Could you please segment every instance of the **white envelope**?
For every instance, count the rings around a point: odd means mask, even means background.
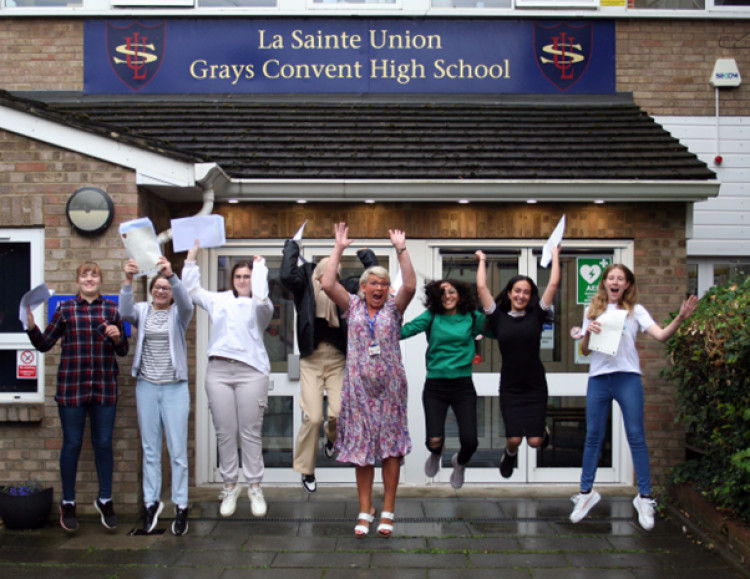
[[[542,251],[542,256],[540,260],[540,266],[544,268],[548,267],[552,257],[552,249],[558,246],[562,240],[566,222],[566,218],[564,214],[545,244]]]
[[[605,312],[596,319],[601,325],[601,330],[598,334],[590,331],[589,342],[589,349],[613,356],[617,353],[624,330],[628,311],[619,309]]]
[[[32,311],[41,304],[48,300],[54,292],[48,289],[45,282],[33,288],[22,296],[19,306],[19,320],[23,326],[24,330],[28,330],[27,317],[27,307],[31,309]]]
[[[137,277],[158,272],[157,261],[162,255],[154,226],[150,219],[146,217],[120,223],[120,235],[129,257],[135,260],[139,270]]]
[[[217,214],[212,214],[171,220],[173,251],[178,252],[187,251],[193,247],[197,238],[201,248],[220,247],[226,243],[224,217]]]

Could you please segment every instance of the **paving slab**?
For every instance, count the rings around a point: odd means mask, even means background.
[[[262,573],[263,579],[358,579],[408,579],[505,578],[559,579],[576,578],[639,579],[701,576],[734,579],[748,577],[736,567],[696,542],[677,520],[659,514],[654,531],[647,532],[639,527],[632,505],[632,495],[604,494],[603,500],[585,520],[573,525],[568,518],[572,505],[567,494],[540,495],[538,489],[529,489],[530,496],[521,496],[520,490],[466,487],[457,493],[448,488],[399,489],[394,534],[389,540],[377,536],[374,528],[366,538],[358,539],[352,535],[358,508],[355,488],[319,488],[315,495],[308,495],[298,488],[264,487],[269,509],[267,518],[253,518],[245,496],[233,518],[219,517],[216,489],[193,491],[188,534],[178,538],[170,533],[171,518],[160,519],[156,534],[141,535],[139,520],[121,517],[121,526],[114,532],[106,532],[95,517],[82,518],[79,532],[71,536],[60,529],[56,521],[37,531],[10,531],[0,527],[0,572],[3,576],[36,579],[105,577],[132,578],[228,579]],[[375,508],[382,509],[382,496],[375,492]]]

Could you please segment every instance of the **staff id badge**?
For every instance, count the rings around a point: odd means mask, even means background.
[[[369,354],[371,357],[380,355],[380,348],[379,344],[373,343],[371,343],[369,347]]]

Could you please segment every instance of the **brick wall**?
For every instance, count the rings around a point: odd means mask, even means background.
[[[0,20],[0,76],[3,80],[0,86],[6,90],[81,90],[83,83],[83,21],[69,18],[59,19],[33,19],[7,18]]]
[[[655,20],[635,19],[631,20],[617,20],[616,28],[617,54],[617,89],[621,92],[632,92],[636,103],[653,115],[688,116],[715,116],[715,89],[709,81],[717,58],[735,58],[741,74],[750,68],[750,53],[747,40],[748,20]],[[720,112],[722,116],[747,115],[750,98],[747,88],[743,86],[732,89],[720,89]]]
[[[118,234],[118,224],[137,216],[137,197],[134,173],[116,166],[44,144],[0,130],[0,157],[2,164],[0,175],[0,227],[45,227],[45,282],[59,294],[76,294],[75,270],[79,263],[89,259],[98,262],[104,273],[103,294],[118,294],[123,277],[122,268],[126,255]],[[29,411],[37,416],[21,417],[7,405],[0,425],[0,467],[3,482],[14,482],[37,478],[53,484],[58,500],[61,495],[58,462],[61,434],[54,395],[60,348],[56,345],[45,357],[45,403]],[[114,495],[121,510],[135,510],[140,488],[139,442],[135,409],[134,384],[129,375],[131,356],[120,358],[120,398],[114,436],[115,452]],[[82,186],[98,186],[109,194],[115,205],[115,219],[103,236],[89,238],[73,233],[65,215],[65,205],[70,195]],[[86,435],[79,466],[77,490],[82,512],[91,511],[98,487],[91,446]],[[46,318],[36,320],[40,326],[46,325]]]

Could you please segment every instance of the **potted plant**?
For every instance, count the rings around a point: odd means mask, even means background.
[[[48,520],[53,498],[53,487],[44,488],[40,482],[31,480],[23,483],[17,483],[0,487],[0,516],[6,528],[15,530],[34,529],[42,528]]]

